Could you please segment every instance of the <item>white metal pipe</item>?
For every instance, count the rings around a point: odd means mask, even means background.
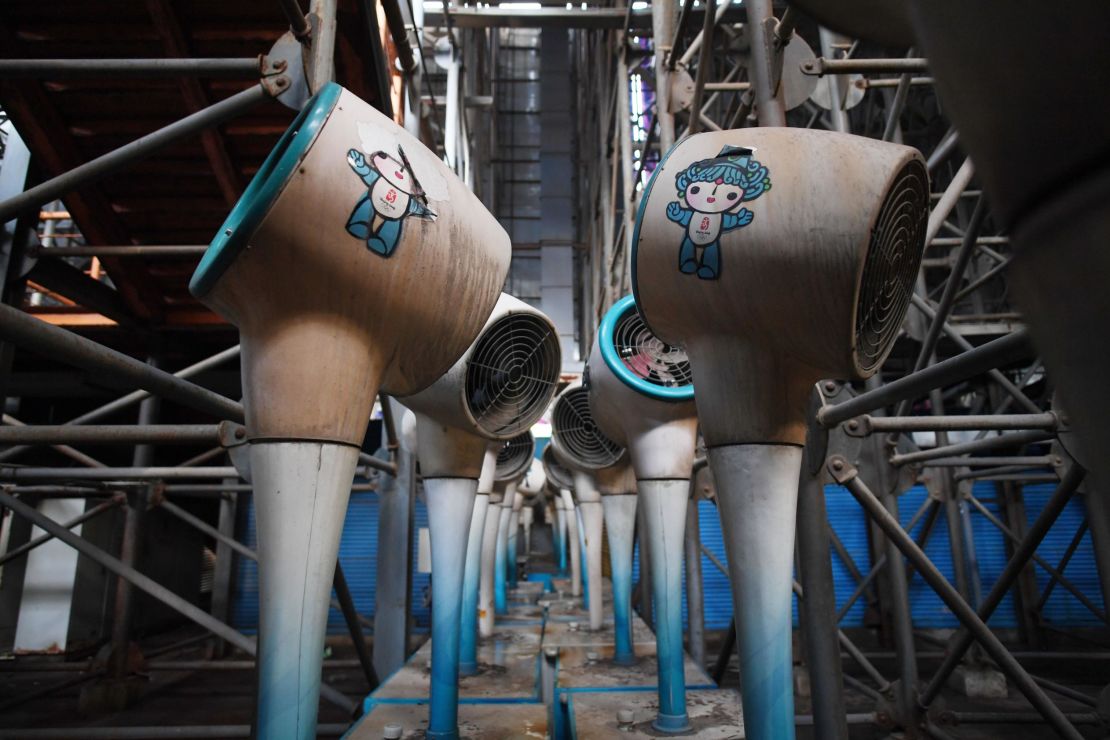
[[[566,489],[561,489],[560,493],[562,497],[566,514],[565,519],[565,541],[569,556],[571,570],[570,575],[572,594],[576,598],[582,595],[581,563],[581,550],[578,532],[577,512],[570,491]]]
[[[493,635],[495,618],[494,611],[494,573],[498,526],[500,517],[500,506],[491,496],[485,519],[481,547],[481,565],[478,610],[479,633],[483,638]]]

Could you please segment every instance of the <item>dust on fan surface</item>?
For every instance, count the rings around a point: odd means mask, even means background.
[[[680,387],[692,384],[692,373],[686,352],[680,348],[662,341],[647,326],[634,305],[630,304],[617,320],[613,330],[612,342],[618,357],[628,370],[648,383],[664,387]]]
[[[557,383],[560,371],[558,337],[546,322],[531,314],[513,313],[498,319],[479,339],[467,364],[466,375],[466,400],[473,418],[484,431],[499,437],[527,430],[542,413],[550,397],[551,388]]]
[[[593,468],[604,468],[616,462],[623,453],[623,448],[604,435],[594,422],[589,404],[588,391],[585,387],[578,387],[563,394],[555,405],[553,423],[553,433],[561,446],[581,464]]]

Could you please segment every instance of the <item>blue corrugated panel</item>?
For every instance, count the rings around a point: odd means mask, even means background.
[[[845,488],[829,484],[825,489],[827,514],[831,526],[851,556],[854,566],[865,576],[870,570],[872,565],[870,555],[867,523],[861,507]],[[858,585],[849,568],[831,546],[830,553],[837,607],[841,609]],[[858,598],[840,623],[842,627],[863,627],[867,601],[866,593]]]
[[[1038,554],[1055,567],[1059,562],[1086,515],[1083,495],[1076,495],[1066,507],[1038,550]],[[1104,602],[1099,583],[1089,530],[1081,540],[1078,548],[1064,571],[1065,577],[1096,605],[1104,609]],[[1058,626],[1100,626],[1101,622],[1068,591],[1057,585],[1045,605],[1043,615],[1045,621]],[[1026,514],[1031,524],[1047,502],[1055,486],[1051,484],[1025,486],[1024,491]],[[1051,578],[1042,568],[1036,567],[1038,585],[1042,593]]]
[[[340,560],[357,609],[364,616],[368,617],[373,614],[376,577],[377,525],[378,503],[374,492],[356,492],[351,495],[340,547]],[[258,626],[258,584],[257,563],[246,558],[239,558],[235,593],[232,608],[232,624],[245,633],[256,633]],[[247,505],[246,524],[242,539],[253,550],[257,545],[253,497],[249,495],[239,500]],[[328,633],[346,633],[346,627],[341,613],[335,608],[329,612]]]

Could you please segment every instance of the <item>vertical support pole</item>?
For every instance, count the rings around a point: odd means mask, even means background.
[[[619,162],[623,196],[622,212],[624,262],[629,266],[622,274],[630,275],[632,240],[634,229],[634,218],[637,206],[632,151],[632,147],[629,79],[627,62],[622,54],[616,65],[616,80],[618,100],[616,125],[619,144]],[[612,287],[607,277],[607,298],[612,296]],[[617,286],[618,295],[624,295],[625,287],[623,283]],[[607,263],[604,270],[608,273],[610,267]],[[661,103],[657,96],[657,110]],[[648,155],[645,150],[641,156]]]
[[[670,96],[671,74],[666,65],[667,49],[664,45],[669,43],[673,37],[676,19],[674,0],[653,0],[651,5],[653,36],[655,47],[656,103],[656,114],[659,124],[659,139],[661,152],[666,153],[675,143],[674,115],[670,112]],[[766,0],[768,7],[771,0]]]
[[[844,700],[843,674],[836,615],[836,607],[830,553],[830,539],[824,489],[820,473],[814,474],[812,466],[808,464],[802,469],[797,512],[797,541],[801,581],[805,597],[799,603],[811,689],[814,720],[814,737],[820,740],[848,740],[848,729]],[[806,456],[812,455],[812,448],[807,446]],[[821,461],[816,462],[819,472]]]
[[[775,23],[772,5],[772,0],[746,0],[748,14],[752,61],[751,74],[758,123],[762,126],[785,126],[786,122],[783,93],[780,85],[775,85],[773,35],[772,29]]]
[[[917,663],[909,601],[907,572],[902,555],[895,543],[888,537],[884,537],[885,551],[887,558],[885,591],[889,598],[895,650],[899,668],[899,693],[897,698],[903,715],[916,710]],[[882,485],[879,499],[883,506],[896,521],[899,517],[898,500],[887,485]],[[871,443],[877,446],[882,445],[882,436],[873,436]],[[880,465],[880,477],[885,467]]]
[[[310,88],[313,93],[318,91],[326,84],[335,79],[335,43],[337,28],[337,0],[313,0],[310,4],[310,15],[313,16],[314,26],[311,38],[309,77]]]
[[[130,580],[117,576],[116,582],[109,668],[109,677],[118,680],[126,679],[130,640],[134,611],[134,590]],[[120,552],[120,561],[129,568],[135,568],[147,502],[147,489],[137,489],[128,492],[125,513],[123,534]]]
[[[445,152],[448,166],[457,173],[459,172],[460,90],[460,64],[457,56],[457,52],[453,52],[452,57],[447,69],[444,141]]]
[[[224,542],[216,541],[216,559],[213,580],[212,602],[210,612],[216,619],[226,623],[230,621],[230,607],[236,552]],[[219,533],[233,539],[237,512],[237,496],[233,493],[224,493],[220,497],[218,507],[218,517],[217,528]],[[211,648],[213,657],[222,657],[227,652],[227,642],[215,637]],[[223,484],[230,485],[237,483],[237,479],[224,479]]]
[[[415,453],[402,444],[397,449],[395,460],[397,467],[396,477],[382,473],[378,497],[379,503],[376,593],[375,598],[373,663],[378,676],[390,675],[404,664],[408,654],[409,620],[411,594],[413,518],[415,493]],[[399,405],[390,397],[388,401],[396,415]]]
[[[128,657],[134,610],[133,602],[134,591],[130,581],[117,577],[112,631],[109,675],[116,680],[126,678]],[[141,530],[147,504],[147,491],[139,490],[127,496],[120,559],[126,566],[134,568],[141,543]],[[151,396],[141,401],[138,412],[138,424],[143,425],[157,424],[161,403],[159,397]],[[135,446],[132,458],[134,467],[147,467],[153,463],[153,447],[147,443]],[[157,366],[151,357],[147,362]]]
[[[696,472],[691,480],[690,495],[687,508],[684,544],[688,625],[687,635],[690,654],[698,665],[704,668],[706,664],[705,646],[704,604],[700,539],[700,520],[696,490]]]
[[[819,80],[818,84],[826,84],[831,103],[830,118],[834,131],[848,133],[850,129],[847,112],[844,107],[849,79],[846,75],[830,74]],[[838,58],[837,46],[845,41],[844,37],[821,26],[819,30],[822,55],[828,59]]]
[[[1104,597],[1104,603],[1110,605],[1110,504],[1107,500],[1107,491],[1092,490],[1083,497],[1087,510],[1087,515],[1098,573],[1100,586]],[[1088,476],[1088,482],[1091,483],[1091,476]]]

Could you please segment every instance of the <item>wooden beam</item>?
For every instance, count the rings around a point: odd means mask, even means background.
[[[57,176],[85,162],[67,131],[65,123],[39,83],[31,80],[2,80],[0,84],[0,99],[32,153],[34,163],[48,176]],[[90,243],[126,244],[131,242],[128,232],[116,215],[109,200],[95,184],[64,195],[65,205]],[[138,265],[108,258],[103,262],[127,306],[136,317],[148,321],[158,321],[161,315],[162,300]]]
[[[242,180],[229,155],[224,138],[218,129],[208,129],[201,133],[201,143],[228,207],[236,203],[243,189]],[[186,58],[192,55],[179,20],[169,0],[146,0],[147,8],[168,58]],[[193,77],[181,77],[178,83],[190,113],[195,113],[210,105],[210,100],[198,80]]]

